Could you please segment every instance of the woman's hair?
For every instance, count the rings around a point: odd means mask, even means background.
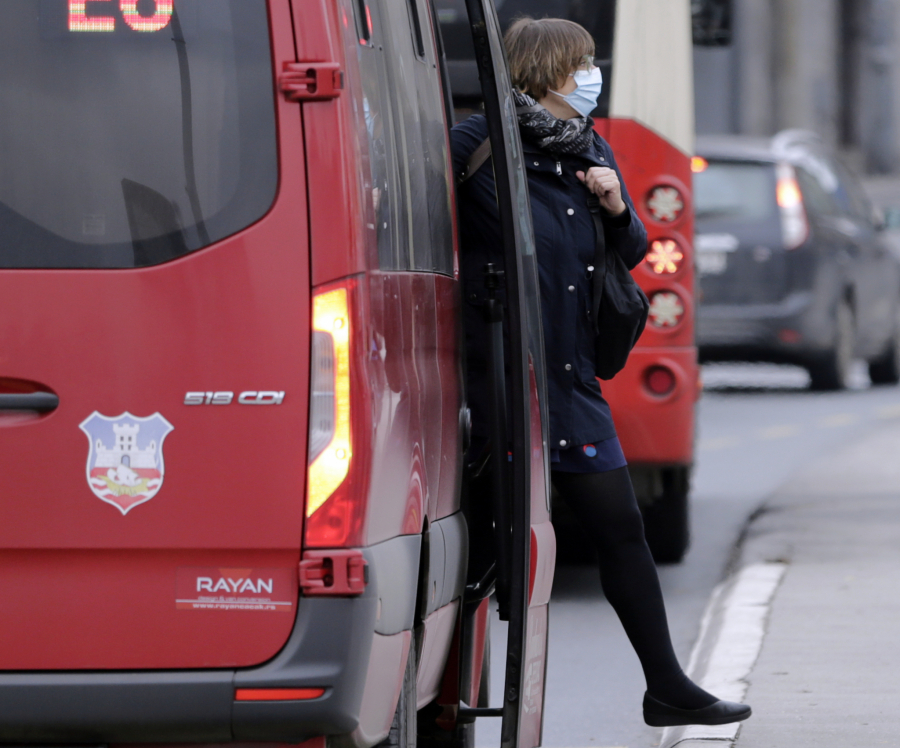
[[[522,17],[513,22],[507,31],[504,38],[513,86],[537,99],[545,97],[550,89],[556,89],[561,81],[580,66],[585,56],[593,56],[595,52],[594,40],[582,26],[569,20],[554,18],[535,19],[528,17]]]

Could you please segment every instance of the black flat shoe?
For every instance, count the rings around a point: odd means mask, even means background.
[[[673,707],[657,700],[645,692],[643,703],[643,710],[644,720],[647,725],[657,727],[663,727],[687,725],[722,725],[744,720],[751,716],[752,712],[750,706],[732,702],[720,700],[704,708],[692,710]]]

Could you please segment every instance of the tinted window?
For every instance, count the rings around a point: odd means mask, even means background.
[[[394,138],[395,126],[384,40],[381,36],[384,27],[380,4],[374,1],[367,9],[354,2],[358,16],[364,13],[372,19],[372,31],[367,33],[371,43],[364,45],[351,36],[347,42],[357,48],[362,87],[362,106],[367,142],[362,155],[364,163],[368,165],[366,185],[370,193],[373,222],[369,228],[376,230],[379,267],[386,270],[408,268],[408,209],[405,190],[401,189],[400,165]],[[359,25],[367,28],[368,24],[359,20]]]
[[[865,223],[871,223],[873,216],[873,210],[868,198],[854,175],[845,167],[841,164],[834,164],[834,169],[838,177],[838,187],[834,196],[839,205],[844,212]]]
[[[402,4],[370,0],[366,11],[372,18],[371,45],[358,44],[368,139],[368,157],[371,170],[373,205],[376,211],[375,227],[378,235],[379,263],[383,269],[410,269],[453,273],[450,177],[446,113],[427,6],[415,0],[409,0],[406,9]],[[424,59],[416,47],[422,42]]]
[[[177,0],[174,4],[138,2],[136,11],[121,11],[119,2],[70,3],[65,0],[3,0],[4,17],[0,37],[0,267],[134,267],[160,263],[222,239],[262,217],[275,197],[277,175],[273,87],[265,0]]]
[[[822,184],[820,178],[815,177],[803,168],[796,167],[796,172],[799,185],[803,194],[805,206],[810,212],[820,215],[831,215],[840,212],[834,198],[834,193],[829,193]],[[836,178],[829,186],[836,185]]]
[[[774,165],[769,164],[715,161],[711,161],[705,171],[694,175],[694,194],[696,217],[699,221],[725,220],[745,222],[758,221],[775,217],[777,208],[775,190],[776,185]]]

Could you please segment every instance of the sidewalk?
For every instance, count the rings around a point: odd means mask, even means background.
[[[735,745],[739,748],[840,748],[851,746],[900,746],[900,420],[894,418],[867,435],[864,440],[827,455],[796,477],[768,501],[765,510],[750,526],[736,570],[776,570],[765,600],[758,604],[744,594],[744,619],[756,604],[762,646],[754,663],[737,676],[755,713],[736,733],[707,728],[664,734],[661,745],[687,748]],[[708,652],[725,633],[727,627],[701,635],[693,672],[706,685],[712,675],[704,670],[702,649]],[[731,643],[718,651],[734,651],[734,642],[754,638],[731,625]],[[713,604],[708,620],[721,620],[724,613]],[[719,606],[734,619],[725,593]]]

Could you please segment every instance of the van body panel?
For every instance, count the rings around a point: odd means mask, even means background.
[[[270,659],[288,641],[297,611],[297,567],[301,542],[306,456],[309,362],[309,276],[305,173],[300,108],[272,92],[281,151],[277,200],[263,219],[233,236],[172,261],[140,269],[78,270],[0,270],[0,311],[7,324],[0,326],[0,376],[39,382],[59,394],[60,406],[46,417],[0,430],[0,473],[5,477],[0,540],[6,573],[0,576],[0,592],[8,602],[0,615],[3,640],[20,642],[0,652],[0,670],[171,669],[248,666]],[[137,452],[115,452],[122,434],[90,437],[86,424],[96,415],[133,430],[141,419],[162,416],[172,429],[152,446],[137,433],[137,449],[146,457],[151,446],[160,454],[158,492],[142,503],[128,505],[128,486],[102,499],[94,489],[105,477],[90,472],[89,456],[102,448],[126,468]],[[270,2],[272,55],[275,66],[294,55],[287,3]],[[247,605],[247,578],[257,590],[257,575],[280,590],[283,606]],[[220,600],[212,609],[178,603],[180,593],[199,591]],[[279,404],[261,405],[245,393],[284,392]],[[243,593],[210,590],[222,577],[244,586]],[[232,393],[219,404],[207,403],[206,393]],[[191,392],[204,392],[200,405],[185,405]]]
[[[304,133],[308,156],[310,234],[313,251],[311,261],[312,285],[318,286],[365,270],[363,232],[357,219],[363,214],[358,178],[359,148],[357,141],[355,106],[359,99],[359,76],[353,60],[346,55],[342,36],[355,33],[350,4],[324,0],[292,0],[297,60],[301,62],[336,62],[343,73],[344,88],[335,99],[304,102]]]

